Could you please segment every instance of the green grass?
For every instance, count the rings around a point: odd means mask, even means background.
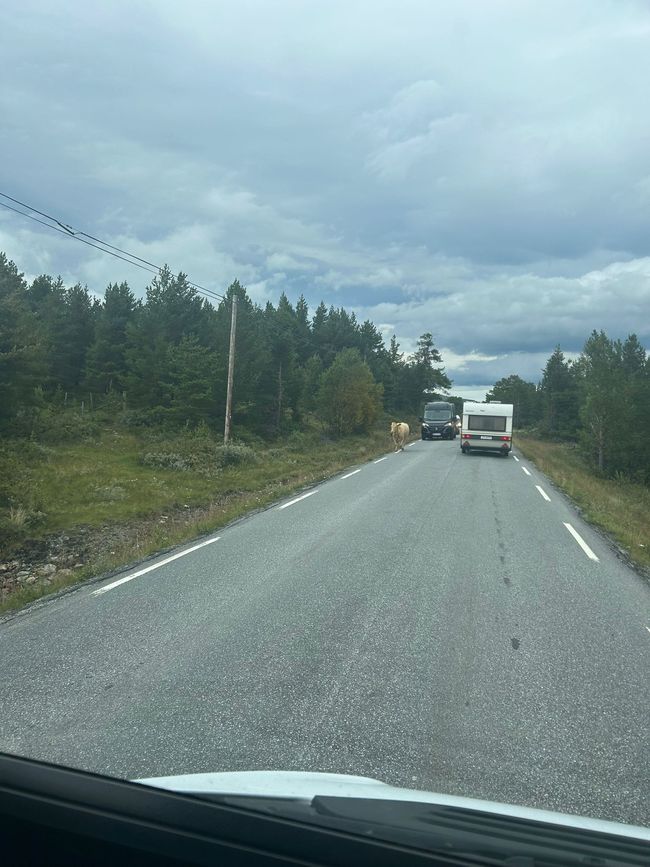
[[[148,468],[138,464],[141,448],[137,438],[132,434],[118,432],[106,432],[97,443],[66,445],[51,449],[47,459],[32,469],[35,496],[46,516],[39,528],[38,536],[86,523],[94,524],[109,521],[120,521],[132,519],[175,502],[198,502],[210,496],[212,489],[210,481],[196,473],[180,473],[170,470]]]
[[[161,435],[154,438],[120,429],[105,429],[96,441],[38,448],[15,443],[15,454],[10,454],[12,466],[16,467],[14,487],[5,485],[6,508],[0,508],[5,541],[0,560],[7,560],[26,538],[32,540],[63,532],[71,533],[81,525],[90,528],[118,526],[125,529],[123,542],[98,547],[91,561],[70,575],[57,576],[48,584],[38,583],[21,587],[0,600],[0,612],[18,608],[44,595],[123,566],[215,530],[254,509],[261,508],[305,486],[322,480],[351,465],[371,459],[393,448],[386,422],[369,434],[333,440],[314,429],[266,446],[258,442],[251,444],[255,454],[242,463],[207,472],[205,465],[195,470],[164,469],[142,465],[144,453],[182,450],[189,455],[196,446],[193,438],[167,440]]]
[[[518,434],[516,444],[523,454],[529,459],[579,506],[586,520],[605,531],[624,549],[635,564],[646,569],[650,569],[650,489],[646,486],[623,480],[612,480],[598,476],[586,465],[577,449],[570,445],[542,441]]]

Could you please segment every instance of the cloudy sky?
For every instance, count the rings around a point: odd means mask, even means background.
[[[238,277],[258,302],[304,293],[313,308],[322,299],[371,319],[408,352],[421,332],[432,331],[457,392],[478,398],[499,377],[514,372],[535,381],[554,345],[576,354],[593,327],[621,337],[633,331],[650,347],[650,3],[625,0],[472,0],[236,0],[139,0],[100,2],[5,0],[0,6],[0,190],[153,262],[164,262],[218,292]],[[45,272],[84,282],[100,296],[108,281],[125,279],[141,295],[148,275],[0,208],[0,247],[30,277]]]

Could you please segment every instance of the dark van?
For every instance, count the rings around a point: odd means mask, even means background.
[[[424,414],[421,418],[421,440],[446,439],[451,440],[455,439],[457,431],[456,422],[456,412],[454,404],[441,401],[426,403],[424,409]]]

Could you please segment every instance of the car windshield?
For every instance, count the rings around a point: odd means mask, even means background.
[[[109,3],[5,0],[0,7],[2,175],[0,205],[0,750],[127,779],[210,773],[296,772],[373,778],[388,785],[648,825],[650,670],[650,4],[644,1],[357,2],[115,0]]]

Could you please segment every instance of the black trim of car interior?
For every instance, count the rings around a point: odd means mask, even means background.
[[[542,860],[526,860],[522,863],[564,864],[591,863],[598,852],[600,866],[647,864],[648,846],[638,841],[454,808],[320,797],[311,802],[286,801],[286,815],[279,816],[277,799],[260,798],[253,810],[245,804],[251,800],[237,795],[206,799],[0,753],[0,841],[3,863],[26,865],[161,865],[167,867],[189,864],[276,865],[406,865],[479,865],[512,863],[513,847],[534,840]],[[416,806],[411,829],[408,824],[408,807]],[[444,850],[435,853],[436,841]],[[558,852],[568,857],[557,861]]]

